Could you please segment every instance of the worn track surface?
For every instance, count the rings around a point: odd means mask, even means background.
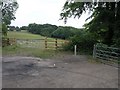
[[[32,57],[23,57],[19,56],[9,57],[3,57],[2,60],[3,60],[2,65],[3,69],[2,78],[2,87],[5,88],[118,88],[118,69],[114,67],[98,63],[89,63],[87,57],[82,55],[77,56],[73,56],[69,55],[60,58],[52,59],[43,59]]]

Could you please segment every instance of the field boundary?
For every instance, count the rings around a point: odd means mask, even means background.
[[[16,39],[14,38],[2,38],[2,47],[10,45],[16,45]]]
[[[63,44],[67,43],[67,41],[60,40],[58,39],[52,39],[47,38],[43,39],[14,39],[17,41],[15,41],[17,45],[20,45],[24,47],[29,47],[33,48],[32,47],[36,48],[40,48],[44,49],[42,48],[47,49],[62,49]]]
[[[14,45],[18,45],[22,47],[36,48],[40,48],[44,49],[42,48],[47,49],[57,49],[55,50],[59,49],[63,49],[63,47],[62,46],[70,41],[65,40],[61,40],[56,38],[57,39],[52,39],[45,37],[47,38],[41,39],[23,39],[9,38],[3,39],[2,42],[3,46]]]
[[[97,44],[95,45],[94,46],[93,53],[93,57],[94,59],[98,59],[103,63],[118,67],[120,65],[118,65],[120,62],[120,49],[118,48],[110,47]]]
[[[46,37],[45,40],[45,48],[48,49],[53,49],[51,48],[58,49],[62,49],[62,46],[66,43],[68,42],[66,41],[58,41],[58,39],[57,38],[53,40],[48,40]],[[51,45],[50,46],[50,44],[51,44]]]

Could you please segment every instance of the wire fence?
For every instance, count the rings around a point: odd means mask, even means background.
[[[36,48],[44,48],[45,47],[44,44],[44,39],[16,39],[17,45],[21,45],[19,46],[23,47]]]
[[[17,44],[23,47],[37,48],[46,49],[62,49],[63,44],[67,42],[66,41],[57,39],[50,39],[47,38],[43,39],[16,39]]]
[[[6,39],[2,39],[2,46],[5,47],[3,46],[14,45],[18,45],[22,47],[36,48],[47,49],[62,49],[63,47],[62,48],[63,44],[64,44],[68,42],[69,41],[57,39],[46,38],[44,39],[23,39],[9,38],[4,38]]]

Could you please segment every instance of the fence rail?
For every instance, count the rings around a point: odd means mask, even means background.
[[[11,45],[15,45],[16,43],[16,39],[14,38],[3,38],[2,40],[2,44],[3,48],[5,46]]]
[[[47,49],[62,49],[63,44],[68,43],[68,41],[61,40],[57,39],[51,39],[47,38],[43,39],[18,39],[12,38],[8,38],[6,39],[2,39],[2,44],[3,46],[10,45],[15,45],[16,44],[21,46],[22,47],[36,48]]]
[[[104,45],[96,44],[95,46],[94,44],[93,54],[93,58],[101,60],[100,61],[100,62],[114,66],[119,67],[120,61],[120,49],[119,48],[109,47],[108,47]]]
[[[62,49],[63,44],[67,43],[67,41],[61,41],[57,39],[52,40],[48,40],[46,37],[45,42],[45,48],[48,49],[52,49],[50,48],[55,49]]]

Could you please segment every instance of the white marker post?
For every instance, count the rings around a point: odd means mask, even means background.
[[[74,49],[74,54],[76,57],[76,50],[77,46],[75,44]]]

